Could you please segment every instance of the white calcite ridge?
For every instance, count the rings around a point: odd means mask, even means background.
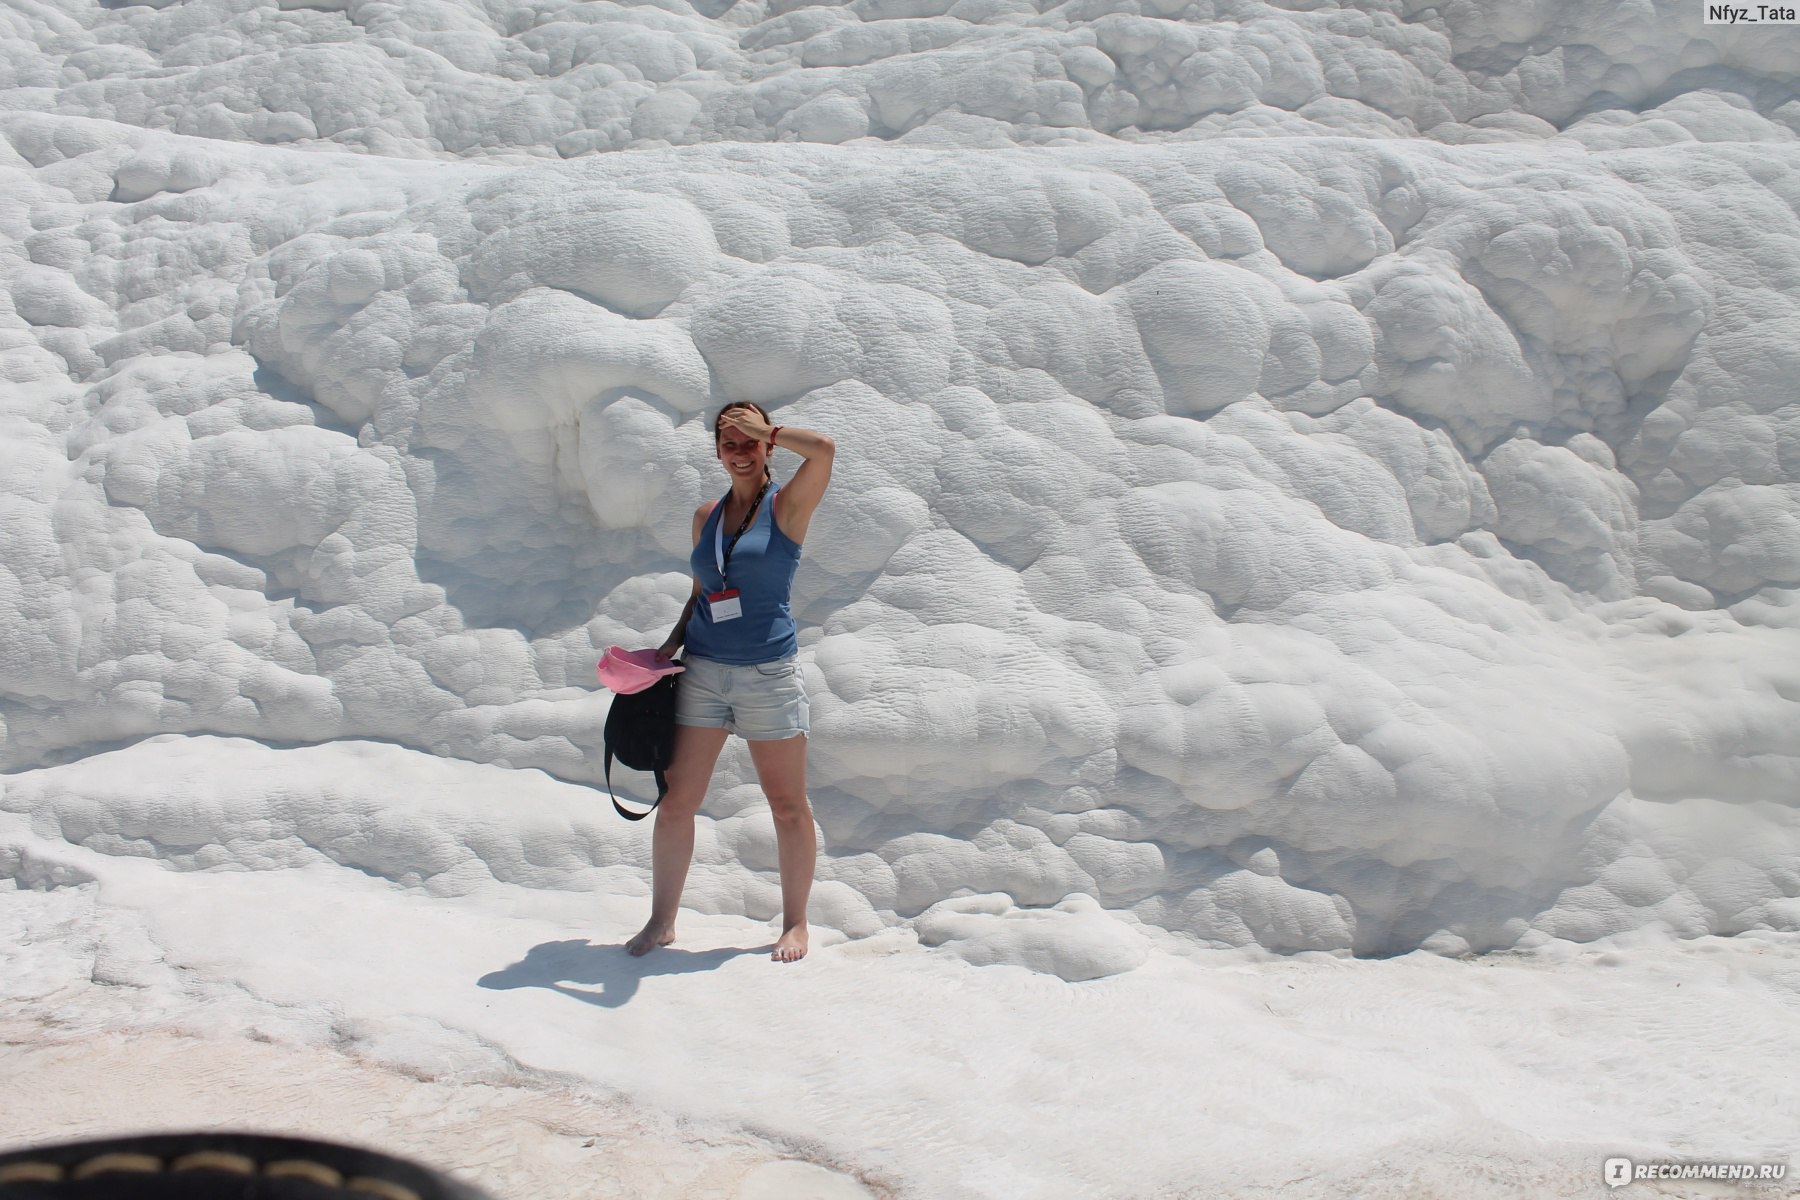
[[[336,146],[400,156],[560,155],[718,142],[895,142],[928,145],[1067,145],[1098,141],[1334,135],[1479,143],[1556,137],[1609,148],[1715,140],[1792,142],[1800,122],[1792,44],[1753,28],[1701,24],[1690,0],[1580,0],[1499,6],[1372,0],[1287,4],[1240,0],[1082,0],[1042,5],[1016,0],[792,5],[784,0],[543,3],[511,7],[460,0],[322,0],[318,3],[191,0],[182,4],[18,6],[0,31],[8,88],[0,103],[13,112],[52,111],[224,141]]]
[[[660,643],[687,596],[690,513],[724,489],[707,423],[723,401],[748,398],[839,443],[834,485],[811,528],[794,598],[814,722],[811,789],[823,837],[818,918],[858,938],[897,924],[965,959],[1090,980],[1143,962],[1140,933],[1279,951],[1480,951],[1662,927],[1682,935],[1793,929],[1800,743],[1800,434],[1800,153],[1793,63],[1774,36],[1678,21],[1674,6],[1347,7],[892,4],[488,8],[448,3],[267,7],[197,0],[182,5],[12,10],[4,30],[0,138],[0,807],[80,847],[198,870],[336,863],[443,896],[499,881],[552,889],[641,886],[648,864],[623,836],[556,842],[496,786],[495,810],[447,832],[433,803],[343,791],[294,747],[372,742],[370,769],[417,773],[434,756],[595,782],[605,701],[591,675],[601,647]],[[688,896],[700,911],[774,915],[780,892],[753,771],[740,747],[723,758]],[[44,846],[0,843],[0,866],[27,887],[64,878]]]

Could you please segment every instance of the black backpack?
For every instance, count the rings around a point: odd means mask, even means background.
[[[675,735],[676,696],[680,674],[665,675],[650,687],[640,692],[614,695],[604,726],[604,755],[606,784],[616,811],[627,820],[641,820],[655,808],[636,814],[622,807],[610,787],[610,769],[614,758],[628,768],[655,773],[658,805],[669,789],[663,772],[672,764]]]

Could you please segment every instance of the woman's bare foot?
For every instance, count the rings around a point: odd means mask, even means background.
[[[772,957],[775,961],[786,962],[796,961],[805,956],[808,949],[808,927],[804,922],[784,931],[773,949]]]
[[[632,956],[640,956],[655,948],[670,944],[674,938],[673,926],[661,926],[653,920],[628,942],[626,948]]]

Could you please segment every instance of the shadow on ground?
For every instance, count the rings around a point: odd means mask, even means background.
[[[496,991],[535,987],[555,991],[590,1004],[606,1007],[620,1007],[635,996],[640,981],[647,976],[690,973],[713,970],[736,956],[767,952],[766,947],[757,949],[732,947],[696,952],[665,946],[640,957],[631,957],[622,944],[596,945],[580,939],[542,943],[530,949],[523,960],[478,979],[480,987]]]

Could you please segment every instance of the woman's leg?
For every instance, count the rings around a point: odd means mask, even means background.
[[[817,843],[812,813],[806,796],[806,735],[779,740],[748,742],[752,758],[774,818],[784,911],[783,931],[772,953],[777,961],[794,961],[804,956],[808,947],[806,911],[815,872]]]
[[[626,946],[636,956],[673,941],[675,921],[694,847],[694,819],[709,786],[716,761],[729,734],[722,728],[677,725],[672,765],[665,773],[668,789],[656,812],[653,836],[653,890],[651,915],[645,927]]]

